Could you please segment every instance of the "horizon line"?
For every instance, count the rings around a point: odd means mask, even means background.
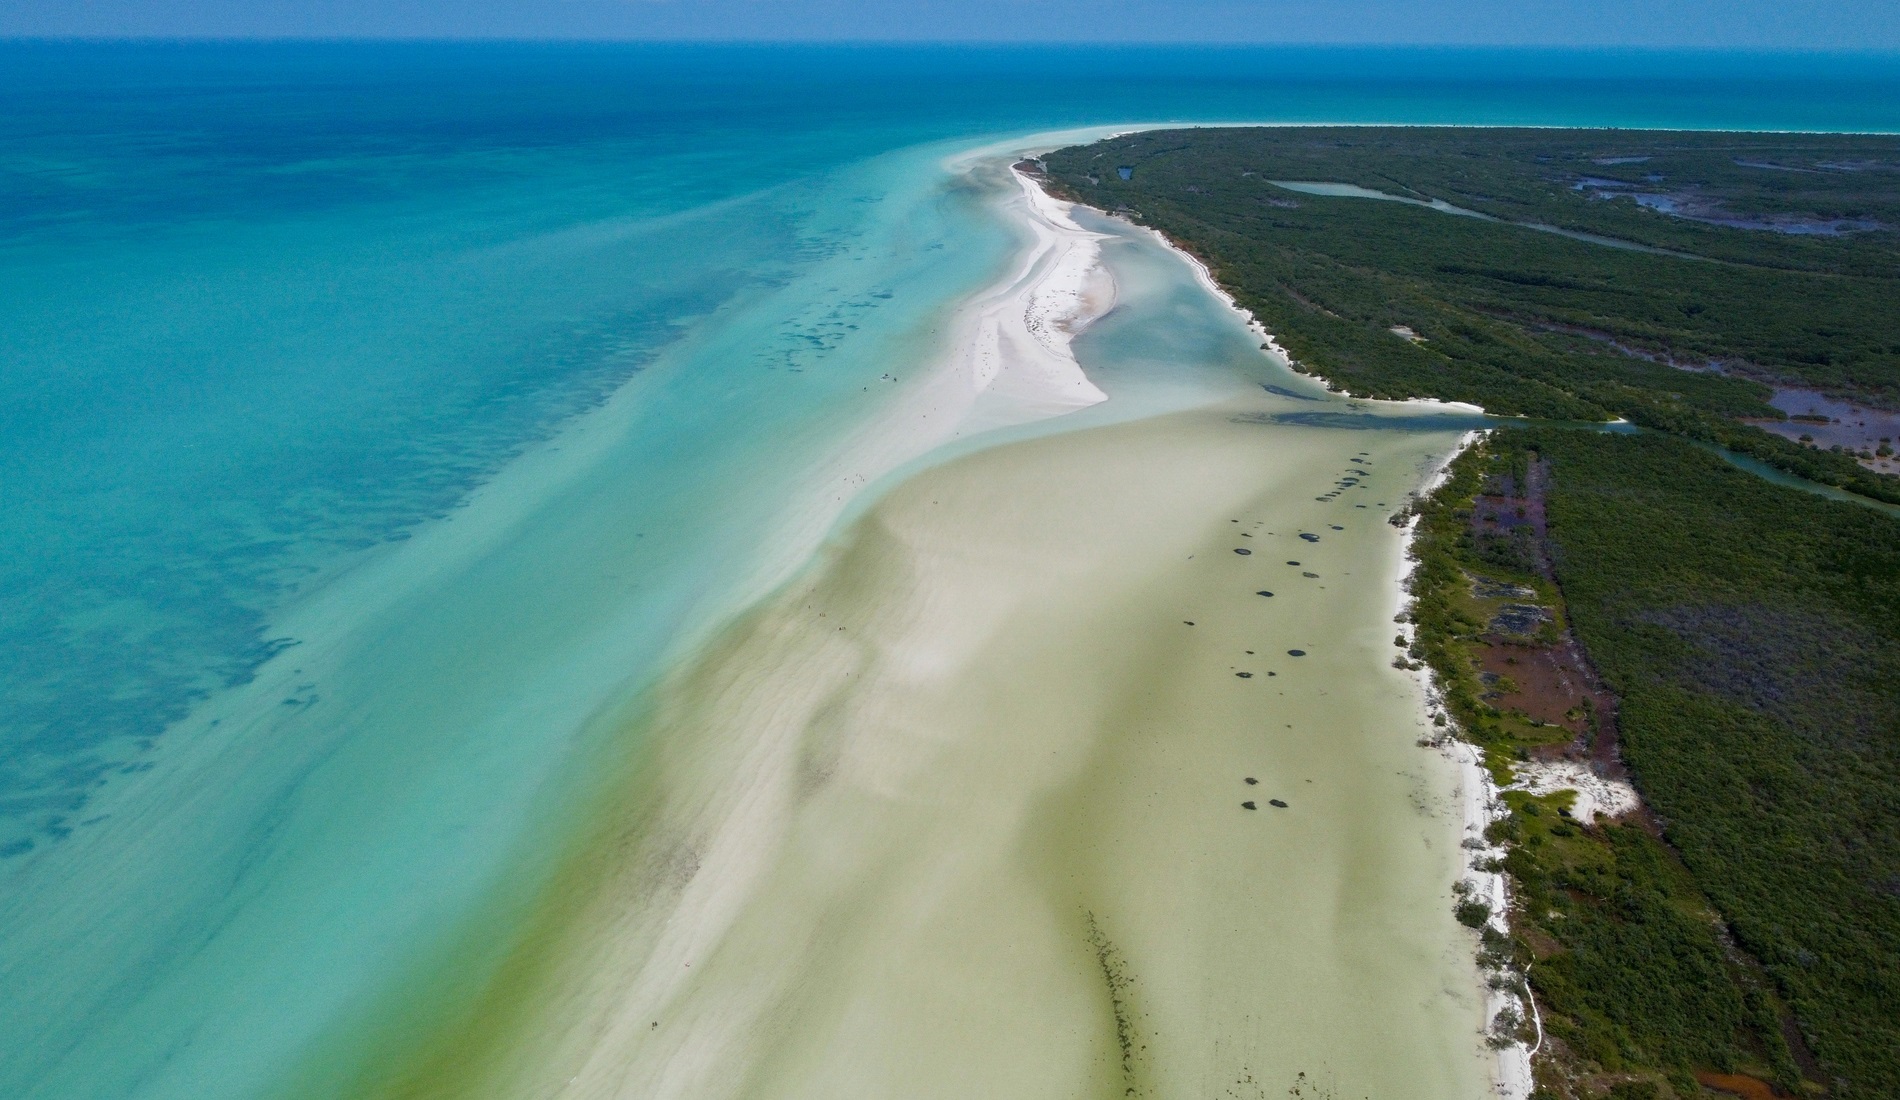
[[[1694,54],[1720,56],[1828,55],[1900,60],[1900,45],[1892,46],[1719,46],[1645,43],[1465,42],[1386,42],[1307,40],[1038,39],[932,38],[734,38],[474,34],[457,35],[407,34],[14,34],[0,33],[0,44],[298,44],[676,46],[771,48],[798,47],[856,48],[953,47],[999,49],[1183,49],[1230,52],[1264,49],[1380,50],[1426,52],[1455,51]]]

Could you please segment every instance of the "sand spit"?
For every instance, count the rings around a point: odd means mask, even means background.
[[[1053,199],[1021,173],[1009,170],[1014,189],[1005,202],[1014,221],[1031,236],[1015,269],[990,290],[963,306],[954,320],[948,362],[935,373],[929,389],[942,431],[961,436],[1059,415],[1108,399],[1081,369],[1070,347],[1073,336],[1114,306],[1113,284],[1101,264],[1101,235],[1081,228],[1069,215],[1070,205]]]
[[[632,741],[649,747],[629,768],[491,995],[433,1049],[404,1064],[391,1095],[628,1098],[1224,1095],[1281,1096],[1304,1075],[1346,1094],[1462,1099],[1487,1089],[1486,1017],[1465,933],[1452,919],[1453,887],[1463,865],[1452,769],[1413,747],[1422,711],[1417,684],[1389,664],[1401,535],[1376,511],[1316,497],[1348,468],[1363,473],[1365,500],[1400,502],[1456,443],[1456,432],[1355,432],[1268,423],[1279,399],[1254,391],[1227,405],[1048,435],[938,461],[888,489],[803,573],[711,641],[661,687]],[[912,446],[926,412],[932,439],[1083,407],[1101,394],[1076,384],[1068,337],[1108,306],[1095,238],[1018,176],[1031,253],[997,288],[955,315],[955,352],[871,443]]]
[[[579,900],[537,950],[545,961],[532,989],[512,991],[507,1038],[443,1067],[449,1095],[620,1097],[1006,1097],[1283,1094],[1303,1072],[1351,1094],[1465,1098],[1486,1087],[1475,976],[1450,904],[1460,862],[1449,775],[1415,747],[1416,687],[1389,663],[1389,608],[1400,536],[1376,513],[1347,514],[1312,497],[1358,451],[1370,454],[1379,490],[1396,500],[1455,436],[1261,427],[1224,408],[1074,432],[986,450],[926,471],[895,488],[845,533],[808,579],[757,610],[669,685],[623,820],[600,838]],[[1234,555],[1242,540],[1270,553]]]
[[[1072,205],[1053,200],[1022,175],[1005,167],[1015,158],[994,152],[952,159],[945,167],[992,189],[1002,217],[1023,232],[1027,243],[1008,273],[951,313],[935,359],[893,371],[902,387],[879,417],[842,433],[839,443],[797,479],[818,490],[791,501],[772,525],[771,545],[749,582],[736,587],[706,618],[716,622],[764,597],[795,573],[845,514],[868,497],[868,488],[951,441],[1054,418],[1106,401],[1106,395],[1086,377],[1070,346],[1074,337],[1114,307],[1114,281],[1100,260],[1102,235],[1079,227],[1068,215]]]

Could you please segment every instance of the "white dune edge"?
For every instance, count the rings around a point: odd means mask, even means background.
[[[1464,810],[1466,840],[1471,863],[1503,857],[1504,849],[1491,845],[1485,836],[1489,825],[1503,815],[1505,809],[1489,771],[1483,766],[1481,749],[1464,741],[1451,741],[1446,748],[1447,755],[1459,765],[1461,798]],[[1531,1060],[1532,1048],[1520,1042],[1500,1048],[1497,1055],[1498,1093],[1509,1100],[1526,1100],[1533,1088]],[[1509,903],[1508,883],[1505,874],[1477,870],[1468,866],[1465,878],[1471,897],[1491,907],[1490,926],[1501,933],[1508,933],[1506,919]],[[1486,989],[1486,1019],[1493,1019],[1505,1008],[1525,1009],[1523,1002],[1513,992]],[[1535,1014],[1534,1003],[1527,1007]]]
[[[669,807],[667,831],[695,837],[690,850],[676,853],[685,866],[645,868],[656,878],[691,877],[661,908],[630,897],[604,937],[585,950],[585,977],[555,1010],[562,1019],[529,1059],[538,1066],[565,1065],[571,1074],[552,1096],[708,1097],[749,1042],[770,997],[766,988],[723,999],[716,1013],[680,1030],[686,1037],[658,1061],[630,1067],[624,1059],[631,1040],[659,1016],[669,1017],[695,978],[692,962],[710,957],[751,904],[783,844],[800,775],[798,726],[821,701],[830,669],[810,668],[811,699],[758,699],[750,745],[717,747],[727,775],[698,807]],[[1020,173],[1010,172],[1021,191],[1001,203],[1031,238],[1009,275],[955,311],[942,358],[882,417],[850,438],[812,476],[834,488],[819,507],[803,506],[779,528],[782,545],[813,546],[868,484],[953,438],[1055,417],[1108,400],[1082,370],[1069,347],[1074,336],[1113,306],[1113,285],[1101,263],[1100,235],[1083,229],[1069,217],[1070,205],[1051,198]],[[747,588],[747,601],[782,580],[797,563],[770,562]],[[946,165],[954,172],[975,166],[975,157]],[[525,1064],[529,1081],[541,1075]]]
[[[1509,904],[1508,880],[1502,872],[1478,871],[1475,864],[1504,856],[1504,849],[1491,844],[1486,834],[1489,826],[1507,812],[1478,747],[1455,737],[1445,740],[1442,752],[1458,767],[1458,796],[1462,812],[1462,846],[1467,854],[1462,880],[1470,898],[1484,902],[1490,909],[1489,926],[1508,935],[1507,915]],[[1534,1086],[1531,1062],[1533,1048],[1517,1042],[1497,1050],[1496,1092],[1507,1100],[1527,1100]],[[1447,480],[1452,462],[1486,434],[1480,430],[1466,433],[1438,470],[1419,490],[1420,499],[1428,496]],[[1433,711],[1444,713],[1443,697],[1429,668],[1422,666],[1415,671],[1423,696]],[[1487,1022],[1507,1007],[1523,1007],[1515,993],[1487,988],[1484,992]],[[1416,564],[1410,551],[1417,534],[1417,521],[1413,519],[1405,535],[1406,577]],[[1534,1016],[1538,1013],[1533,999],[1528,1007]]]

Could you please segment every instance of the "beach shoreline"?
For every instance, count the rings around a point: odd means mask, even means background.
[[[911,366],[880,417],[836,443],[775,521],[778,568],[755,573],[751,594],[618,717],[627,756],[580,784],[587,802],[564,811],[579,824],[529,909],[512,916],[496,979],[411,1046],[371,1037],[366,1099],[451,1094],[664,1097],[966,1095],[974,1071],[987,1095],[1119,1094],[1137,1078],[1181,1091],[1310,1071],[1457,1100],[1487,1077],[1473,1044],[1480,1011],[1448,897],[1457,870],[1446,778],[1421,765],[1406,729],[1419,713],[1411,680],[1387,666],[1399,536],[1369,502],[1403,500],[1457,433],[1354,432],[1261,419],[1288,400],[1232,376],[1259,366],[1256,333],[1144,237],[1126,236],[1170,282],[1122,302],[1101,283],[1105,240],[1003,162],[978,164],[1025,245],[995,283],[948,311],[933,358]],[[1131,333],[1182,322],[1183,301],[1223,335],[1210,349],[1199,404],[1133,402],[1131,419],[1082,414],[1107,396],[1077,361],[1074,339],[1114,306]],[[1284,539],[1298,559],[1323,538],[1327,560],[1373,585],[1294,578],[1269,602],[1249,571],[1285,569],[1248,551]],[[1117,1068],[1103,1061],[1119,1027],[1144,1029],[1155,1055]],[[1313,490],[1370,460],[1359,512]],[[1351,1020],[1385,1016],[1396,1035],[1376,1047],[1353,1041]],[[1118,972],[1139,972],[1149,1023],[1129,1019]],[[927,1088],[908,1075],[936,1065]]]
[[[1378,579],[1367,586],[1279,580],[1273,601],[1254,590],[1286,567],[1234,549],[1309,546],[1291,532],[1332,511],[1297,491],[1367,445],[1389,471],[1378,487],[1401,496],[1442,443],[1395,435],[1375,441],[1317,428],[1264,432],[1230,405],[1018,441],[963,456],[894,485],[796,584],[753,612],[663,690],[647,782],[664,795],[600,841],[595,900],[567,921],[528,1033],[526,1063],[490,1067],[489,1092],[648,1096],[835,1095],[993,1096],[1108,1095],[1133,1086],[1193,1091],[1249,1075],[1284,1086],[1321,1069],[1381,1093],[1408,1082],[1417,1096],[1461,1097],[1483,1073],[1474,1052],[1477,1005],[1445,992],[1467,974],[1445,889],[1458,859],[1437,787],[1406,735],[1416,707],[1410,680],[1383,665],[1398,534],[1371,514],[1328,538],[1323,567]],[[1114,1064],[1117,977],[1102,991],[1102,951],[1148,1006],[1125,1023],[1152,1053]],[[1373,1010],[1393,1027],[1384,1044],[1362,1044],[1346,1022]]]
[[[409,1071],[482,1093],[657,1097],[919,1095],[1120,1095],[1128,1086],[1200,1091],[1256,1076],[1288,1086],[1306,1071],[1453,1100],[1484,1079],[1472,1026],[1480,1014],[1448,900],[1458,858],[1441,776],[1421,767],[1406,728],[1419,720],[1413,681],[1388,667],[1387,627],[1403,554],[1383,512],[1331,505],[1308,489],[1370,460],[1363,500],[1402,500],[1457,436],[1263,425],[1258,413],[1285,399],[1221,380],[1201,408],[1014,436],[889,475],[868,489],[811,563],[712,639],[659,686],[637,740],[652,747],[603,802],[602,823],[564,875],[558,904],[524,936],[520,983]],[[1018,174],[1031,251],[1001,284],[956,311],[958,340],[910,408],[987,432],[1016,413],[1088,407],[1068,339],[1107,307],[1089,287],[1097,242]],[[1293,550],[1377,583],[1340,585],[1311,570],[1286,581],[1270,558]],[[1373,1011],[1395,1025],[1385,1044],[1355,1042],[1350,1022]],[[1110,1058],[1116,1034],[1139,1034],[1153,1053]],[[1138,982],[1146,1009],[1129,1016],[1127,982]]]
[[[1459,875],[1461,890],[1489,905],[1488,927],[1508,935],[1509,883],[1503,871],[1480,871],[1475,864],[1504,855],[1486,836],[1487,828],[1505,812],[1496,787],[1478,749],[1453,733],[1426,736],[1456,770],[1461,811],[1461,847],[1469,853]],[[1231,309],[1260,341],[1261,350],[1286,369],[1309,377],[1259,320],[1220,285],[1205,262],[1151,226],[1140,228],[1189,264],[1202,288]],[[1518,1041],[1497,1050],[1494,1091],[1506,1100],[1527,1100],[1533,1086],[1530,1061],[1533,1047]],[[1412,553],[1418,526],[1414,515],[1405,525],[1399,549],[1401,563],[1393,587],[1393,618],[1410,604],[1409,576],[1416,563]],[[1446,713],[1441,692],[1430,667],[1419,662],[1412,671],[1417,688],[1420,726],[1431,731],[1430,721]],[[1412,501],[1426,499],[1448,478],[1451,462],[1483,438],[1484,431],[1466,432],[1411,496]],[[1479,983],[1479,991],[1485,999],[1485,1021],[1493,1020],[1502,1009],[1520,1004],[1517,996]],[[1466,403],[1419,398],[1385,404],[1484,414],[1484,408]],[[1352,396],[1322,379],[1314,379],[1329,392]],[[1537,1014],[1534,998],[1529,998],[1531,1013]]]
[[[1422,743],[1434,745],[1457,770],[1462,823],[1461,851],[1466,854],[1460,876],[1461,896],[1483,902],[1489,910],[1485,927],[1508,936],[1509,880],[1502,870],[1482,870],[1482,866],[1502,859],[1506,850],[1488,839],[1489,827],[1508,813],[1480,748],[1459,736],[1445,703],[1435,671],[1425,662],[1411,662],[1424,716],[1432,722]],[[1506,1100],[1527,1100],[1533,1087],[1531,1059],[1535,1046],[1515,1041],[1496,1050],[1496,1093]],[[1411,604],[1410,575],[1417,565],[1415,546],[1419,536],[1417,515],[1412,514],[1404,526],[1401,543],[1404,565],[1399,584],[1399,610],[1402,614]],[[1426,500],[1449,479],[1451,463],[1485,437],[1485,431],[1468,431],[1416,493],[1414,500]],[[1485,1019],[1494,1020],[1502,1010],[1521,1004],[1515,994],[1486,985]],[[1525,998],[1534,1017],[1538,1014],[1534,998]],[[1541,1020],[1537,1024],[1541,1046]]]
[[[1552,817],[1613,813],[1636,796],[1625,782],[1460,741],[1464,697],[1410,658],[1438,650],[1443,579],[1436,538],[1462,532],[1438,479],[1494,418],[1475,406],[1359,397],[1393,391],[1376,359],[1490,401],[1489,373],[1456,380],[1427,361],[1459,350],[1414,296],[1381,304],[1377,285],[1309,327],[1226,236],[1179,247],[1141,222],[1246,195],[1242,162],[1195,189],[1135,156],[1013,165],[1015,158],[1229,113],[1459,127],[1496,110],[1469,93],[1477,69],[1529,130],[1799,126],[1830,133],[1868,121],[1829,64],[1779,66],[1801,96],[1759,94],[1740,67],[1641,64],[1665,94],[1578,98],[1574,83],[1602,59],[1476,58],[1391,79],[1340,79],[1326,51],[1269,63],[1067,48],[970,57],[635,53],[603,65],[527,46],[456,58],[323,50],[260,85],[240,46],[157,59],[88,47],[24,81],[50,124],[17,128],[30,164],[85,185],[46,192],[13,251],[17,488],[14,740],[0,907],[0,1093],[54,1100],[270,1097],[274,1100],[877,1100],[1341,1096],[1447,1100],[1524,1092],[1604,1037],[1593,1010],[1575,1042],[1546,938],[1499,943],[1497,928],[1549,922],[1484,834],[1579,838]],[[1781,1084],[1858,1075],[1817,1023],[1782,1006]],[[1324,230],[1330,203],[1289,214],[1268,190],[1263,218]],[[1352,320],[1376,321],[1347,370],[1327,366]],[[1724,450],[1727,461],[1817,493],[1860,499]],[[1513,990],[1531,1018],[1502,1052]],[[1769,1080],[1738,1031],[1740,1078]],[[1530,977],[1554,1009],[1547,1043]],[[1684,323],[1722,327],[1719,304]]]

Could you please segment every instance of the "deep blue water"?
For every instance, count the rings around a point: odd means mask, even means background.
[[[0,901],[51,914],[70,880],[75,911],[137,910],[150,887],[86,879],[114,843],[53,859],[98,822],[101,791],[210,735],[218,719],[185,720],[304,639],[283,631],[282,617],[376,548],[417,536],[516,456],[618,392],[642,411],[615,474],[614,510],[657,548],[627,568],[646,661],[739,571],[714,548],[779,490],[761,467],[875,406],[868,383],[941,309],[995,272],[1012,241],[934,167],[944,152],[1006,135],[1125,122],[1248,120],[1900,130],[1900,58],[1868,56],[1357,50],[771,48],[505,45],[0,43],[0,755]],[[105,937],[91,991],[62,1006],[24,1003],[25,975],[60,971],[40,940],[0,931],[1,1020],[38,1020],[34,1052],[0,1046],[0,1087],[58,1096],[150,1095],[150,1059],[98,1077],[52,1066],[131,1000]],[[385,696],[331,720],[301,685],[283,700],[327,752],[347,755],[353,722],[389,721]],[[255,811],[231,809],[227,830],[262,830],[315,763],[285,759]],[[145,989],[186,971],[175,942],[154,940],[137,959]],[[178,928],[214,922],[203,883],[170,899]],[[758,501],[699,522],[691,505],[752,493]],[[481,668],[493,654],[474,645],[457,659]]]

